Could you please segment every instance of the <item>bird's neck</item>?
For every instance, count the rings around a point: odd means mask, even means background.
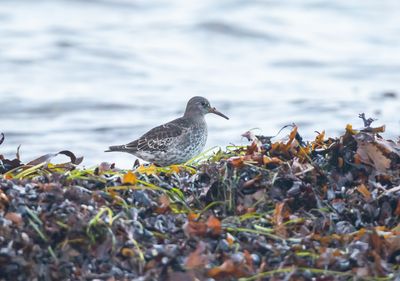
[[[187,118],[200,119],[204,119],[204,114],[200,113],[202,112],[190,110],[186,110],[183,117]]]
[[[201,124],[206,123],[205,116],[202,114],[193,114],[193,112],[191,112],[188,114],[185,113],[185,115],[183,117],[187,119],[190,119],[192,123]]]

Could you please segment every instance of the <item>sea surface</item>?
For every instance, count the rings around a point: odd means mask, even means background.
[[[209,127],[208,147],[248,143],[240,135],[253,127],[257,134],[275,135],[282,126],[293,123],[298,124],[300,134],[306,139],[313,139],[318,131],[326,130],[327,136],[336,136],[342,133],[347,123],[352,123],[354,127],[361,127],[362,121],[356,116],[363,111],[369,117],[377,118],[376,125],[386,124],[385,138],[397,138],[400,133],[400,0],[339,0],[331,1],[309,0],[249,1],[204,0],[200,1],[162,0],[52,0],[45,1],[1,0],[0,5],[0,131],[6,134],[5,142],[0,146],[0,154],[13,158],[19,144],[22,161],[26,162],[43,154],[67,149],[85,157],[84,166],[92,166],[103,161],[116,162],[118,166],[129,167],[136,158],[128,154],[102,152],[110,145],[127,143],[138,137],[154,126],[181,116],[187,101],[192,96],[199,95],[207,97],[215,107],[230,117],[229,121],[214,115],[207,116]],[[285,137],[287,129],[278,136]]]

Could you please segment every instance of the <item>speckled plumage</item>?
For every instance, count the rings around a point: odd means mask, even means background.
[[[204,116],[208,113],[214,113],[227,119],[229,118],[210,106],[208,100],[202,97],[193,97],[188,103],[185,112],[183,116],[167,123],[153,128],[138,139],[131,142],[125,145],[111,146],[108,151],[117,151],[130,153],[146,161],[154,163],[161,166],[165,166],[174,164],[183,163],[189,160],[200,153],[203,149],[206,143],[207,137],[207,125]]]

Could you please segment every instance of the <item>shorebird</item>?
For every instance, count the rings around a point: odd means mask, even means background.
[[[209,101],[205,97],[195,96],[188,101],[184,115],[181,117],[152,129],[136,140],[124,145],[110,146],[106,152],[118,151],[119,152],[126,152],[134,155],[137,157],[160,166],[166,166],[183,163],[191,159],[195,156],[201,153],[206,143],[207,137],[207,124],[204,116],[209,113],[213,113],[229,120],[229,118],[210,105]]]

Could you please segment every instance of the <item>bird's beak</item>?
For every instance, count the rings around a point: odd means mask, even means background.
[[[214,107],[209,109],[209,113],[213,113],[222,117],[228,120],[230,119],[225,115],[220,112]]]

